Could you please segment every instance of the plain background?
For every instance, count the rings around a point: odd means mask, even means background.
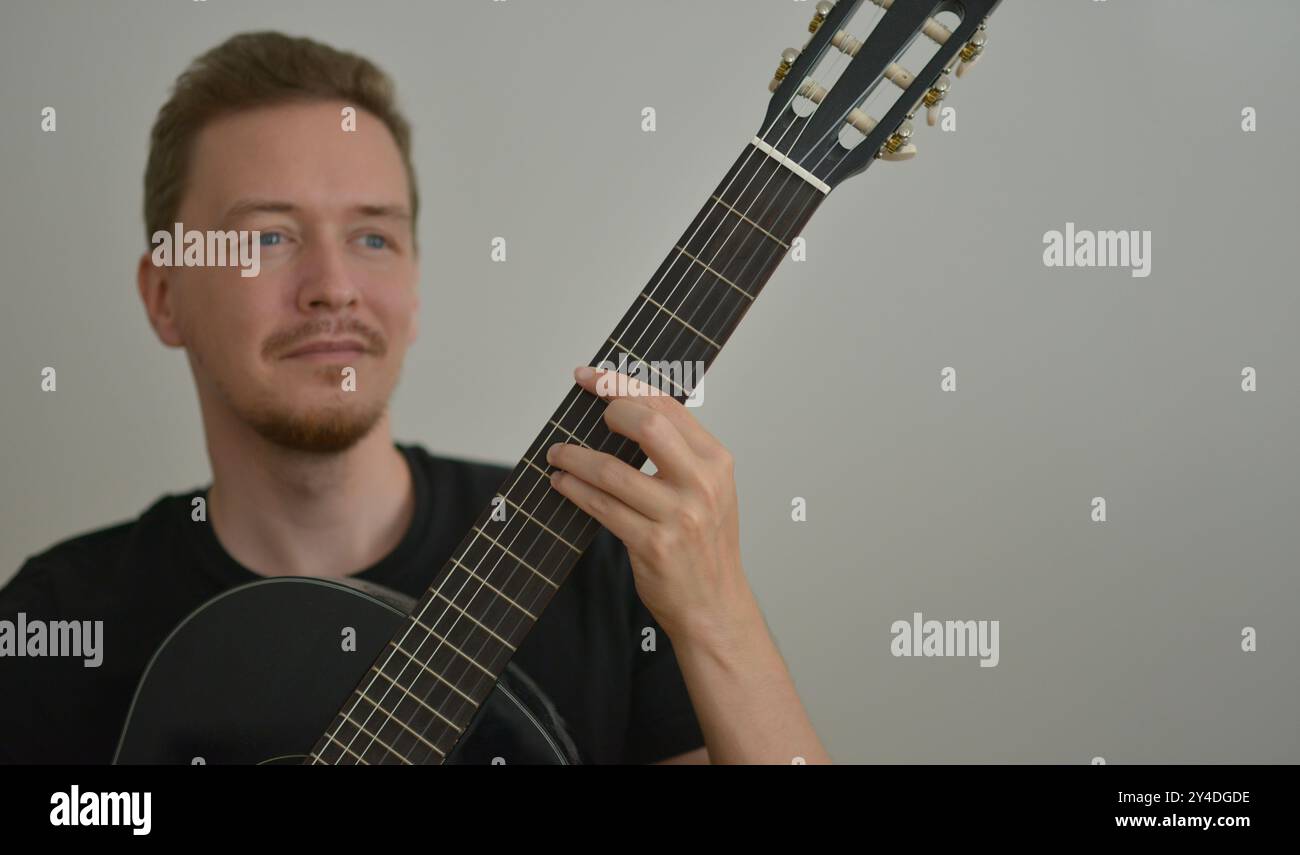
[[[1296,244],[1295,44],[1300,8],[1289,2],[1006,0],[992,19],[983,62],[955,85],[956,133],[920,127],[916,161],[879,165],[836,189],[806,229],[808,261],[783,264],[709,376],[698,418],[736,454],[746,569],[818,730],[840,762],[1300,762],[1298,452]],[[5,2],[0,32],[3,307],[0,311],[0,582],[56,540],[136,516],[160,495],[202,485],[210,476],[185,357],[157,343],[135,294],[134,265],[144,241],[140,210],[148,128],[173,79],[193,57],[239,30],[275,28],[367,54],[393,75],[414,128],[424,208],[421,330],[393,404],[396,436],[444,453],[513,464],[569,386],[571,367],[589,358],[756,129],[780,49],[803,44],[813,4],[783,0],[352,2]],[[1121,269],[1046,269],[1042,235],[1071,221],[1086,229],[1151,229],[1153,274],[1142,280]],[[1000,620],[1000,665],[981,669],[974,658],[893,658],[889,625],[917,610],[928,618]],[[58,132],[39,132],[40,109],[58,108]],[[509,240],[509,262],[489,261],[494,235]],[[1092,496],[1108,499],[1109,521],[1090,521]],[[58,368],[58,392],[40,391],[40,370]],[[1258,652],[1240,650],[1242,626],[1258,629]],[[1240,391],[1242,367],[1258,370],[1259,391]],[[957,369],[958,392],[939,391],[943,367]],[[808,521],[790,521],[793,496],[807,498]],[[657,109],[658,131],[641,132],[642,107]],[[1243,107],[1258,110],[1258,132],[1240,130]]]

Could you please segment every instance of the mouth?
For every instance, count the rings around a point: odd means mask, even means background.
[[[367,350],[364,344],[355,340],[348,339],[344,340],[318,340],[301,345],[285,354],[282,358],[319,362],[337,361],[350,359],[365,355]]]

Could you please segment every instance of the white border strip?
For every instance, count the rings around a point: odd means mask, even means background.
[[[813,174],[778,151],[773,146],[756,136],[751,142],[762,151],[777,160],[807,182],[825,194],[829,194],[831,188]]]

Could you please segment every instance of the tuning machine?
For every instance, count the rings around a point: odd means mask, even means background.
[[[818,31],[833,9],[835,4],[829,0],[821,0],[816,5],[814,15],[808,26],[809,33],[814,34]]]
[[[780,62],[775,72],[772,80],[769,86],[770,90],[774,91],[787,75],[795,62],[798,58],[801,52],[797,49],[793,48],[787,48],[782,52]]]
[[[892,135],[887,139],[879,153],[880,158],[885,160],[896,161],[908,160],[915,156],[917,150],[915,145],[911,143],[914,130],[910,121],[904,120]]]
[[[769,88],[774,91],[776,87],[787,75],[802,51],[795,48],[788,48],[782,53],[780,62],[775,72]],[[830,0],[819,0],[815,8],[815,13],[808,26],[808,32],[815,35],[835,7],[835,3]]]
[[[937,122],[939,115],[939,105],[946,97],[950,89],[951,81],[947,74],[941,74],[929,90],[923,95],[922,101],[927,109],[927,125],[934,126]]]
[[[971,68],[975,65],[985,48],[987,40],[986,25],[982,22],[969,42],[961,48],[958,54],[960,61],[956,71],[956,76],[960,78]]]

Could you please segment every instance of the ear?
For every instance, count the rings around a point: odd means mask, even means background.
[[[169,278],[170,272],[168,268],[155,265],[152,260],[152,253],[145,251],[139,261],[137,271],[137,281],[138,291],[150,323],[161,342],[170,347],[183,347],[185,342],[175,316]]]

